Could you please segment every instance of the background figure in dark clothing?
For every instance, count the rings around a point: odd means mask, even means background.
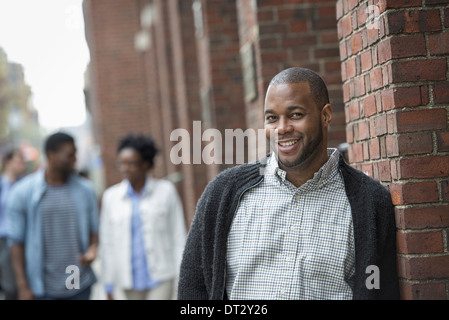
[[[59,132],[49,136],[45,142],[45,152],[48,160],[46,168],[29,175],[18,182],[11,194],[7,207],[7,216],[9,224],[8,236],[12,244],[12,260],[20,299],[90,299],[90,287],[96,282],[96,277],[90,265],[96,257],[98,241],[98,201],[91,182],[75,173],[74,169],[76,161],[76,146],[72,136]]]
[[[11,261],[10,248],[7,239],[6,208],[6,204],[12,187],[22,176],[26,171],[26,165],[23,154],[20,149],[13,149],[6,154],[2,161],[3,167],[2,174],[0,177],[0,286],[6,300],[13,300],[17,299],[17,290]]]

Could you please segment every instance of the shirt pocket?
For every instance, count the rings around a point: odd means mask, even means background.
[[[126,218],[126,213],[121,210],[112,210],[110,213],[109,222],[111,226],[115,227],[119,227],[124,222]]]
[[[157,205],[147,206],[143,205],[141,208],[141,218],[143,226],[143,232],[156,232],[158,233],[162,232],[166,232],[168,224],[167,219],[168,221],[168,210],[161,205]]]
[[[308,254],[304,262],[303,270],[305,277],[304,282],[306,295],[308,299],[350,299],[352,292],[345,279],[344,266],[344,259],[335,257],[332,257],[331,251]]]

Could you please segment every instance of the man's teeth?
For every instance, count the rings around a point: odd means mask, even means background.
[[[287,147],[292,145],[296,143],[298,140],[292,140],[294,141],[283,142],[279,142],[280,145],[284,147]]]

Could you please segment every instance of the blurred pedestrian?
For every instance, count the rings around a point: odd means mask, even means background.
[[[128,300],[168,300],[176,298],[176,289],[180,262],[185,242],[186,231],[185,222],[181,201],[173,184],[167,180],[154,178],[150,175],[150,171],[153,167],[155,157],[158,151],[153,140],[147,136],[129,134],[120,140],[118,146],[117,166],[124,179],[121,182],[108,188],[104,193],[102,199],[100,218],[100,255],[106,291],[108,299],[114,299],[114,289],[122,290]]]
[[[8,236],[12,242],[11,255],[20,299],[75,300],[88,300],[90,296],[90,288],[96,281],[96,276],[90,265],[97,255],[98,235],[98,205],[96,195],[90,182],[75,173],[76,149],[74,138],[66,133],[60,132],[50,135],[45,142],[45,151],[47,162],[45,168],[27,176],[17,183],[8,202],[7,216],[10,228]]]
[[[83,177],[84,178],[89,179],[90,177],[89,178],[89,173],[88,169],[82,169],[78,171],[79,176]]]
[[[21,149],[13,149],[6,154],[3,159],[3,167],[2,174],[0,177],[0,285],[6,300],[17,300],[17,292],[14,274],[11,261],[10,250],[7,240],[6,208],[6,204],[12,187],[26,172],[26,164]]]

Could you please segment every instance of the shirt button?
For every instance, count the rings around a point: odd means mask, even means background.
[[[287,257],[286,260],[287,262],[291,262],[292,258],[291,257]]]
[[[295,194],[295,199],[298,200],[300,200],[301,197],[298,193],[296,196]]]
[[[290,231],[295,231],[298,229],[294,226],[293,225],[290,229],[292,230]]]
[[[286,291],[283,289],[281,289],[280,292],[281,295],[285,295]]]

